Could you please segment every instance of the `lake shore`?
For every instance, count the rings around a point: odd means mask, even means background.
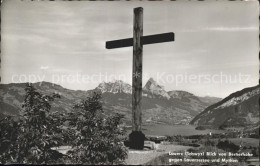
[[[198,135],[206,135],[210,133],[224,133],[227,131],[223,130],[210,129],[200,130],[195,130],[196,126],[192,125],[175,125],[157,124],[151,124],[149,125],[145,125],[143,126],[144,130],[143,131],[145,135],[149,135],[164,136],[183,135],[181,136]]]

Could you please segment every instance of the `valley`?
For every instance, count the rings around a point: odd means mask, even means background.
[[[260,91],[258,86],[247,88],[234,93],[223,99],[212,97],[200,97],[185,91],[175,90],[168,92],[164,90],[163,86],[159,85],[151,78],[145,85],[143,89],[142,105],[143,107],[142,113],[143,127],[142,131],[146,136],[148,142],[153,142],[155,138],[160,138],[161,140],[153,145],[158,148],[154,151],[141,152],[145,157],[140,158],[136,161],[136,156],[141,154],[128,150],[129,159],[125,162],[130,163],[135,162],[144,164],[146,163],[150,164],[158,161],[168,164],[168,157],[164,155],[170,151],[186,150],[197,151],[212,150],[212,145],[220,151],[223,151],[221,144],[225,143],[246,152],[252,152],[256,157],[256,149],[258,145],[259,125],[259,109],[258,102]],[[105,116],[113,115],[118,113],[124,116],[122,127],[126,129],[128,135],[131,131],[131,124],[132,108],[131,104],[132,90],[130,85],[119,80],[107,83],[105,82],[101,83],[94,89],[86,91],[77,91],[64,88],[59,85],[46,82],[34,83],[33,85],[40,93],[48,95],[54,93],[58,93],[61,97],[53,102],[51,110],[65,114],[73,112],[73,105],[96,93],[101,93],[102,97],[102,105]],[[0,84],[0,95],[3,96],[0,100],[0,119],[8,115],[15,117],[20,114],[21,107],[25,94],[25,83],[19,84]],[[61,147],[65,147],[66,153],[69,149],[70,145],[64,144],[56,150],[65,151]],[[148,152],[152,156],[147,156]],[[231,149],[225,151],[235,150]]]

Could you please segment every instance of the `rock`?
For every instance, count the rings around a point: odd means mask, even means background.
[[[145,141],[144,143],[144,147],[149,148],[151,150],[155,150],[159,147],[157,146],[156,146],[155,142],[149,141]]]
[[[152,141],[156,143],[161,143],[159,142],[164,141],[168,138],[165,136],[147,136],[148,140]]]

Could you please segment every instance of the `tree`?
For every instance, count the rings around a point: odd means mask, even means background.
[[[101,99],[101,95],[95,92],[93,95],[75,106],[74,108],[75,110],[69,115],[70,119],[70,127],[75,129],[75,140],[71,141],[72,145],[72,149],[69,153],[69,156],[72,163],[83,164],[117,164],[122,163],[125,158],[127,154],[126,149],[123,144],[124,134],[124,130],[119,126],[122,118],[122,116],[118,114],[108,117],[104,115],[102,108]]]
[[[13,120],[6,121],[6,126],[15,126],[16,128],[16,132],[15,137],[11,134],[12,130],[8,127],[7,133],[13,137],[9,137],[10,143],[7,149],[4,154],[6,157],[4,162],[9,163],[43,164],[52,163],[57,161],[57,157],[61,157],[61,155],[56,156],[59,153],[51,149],[52,147],[56,147],[61,145],[62,139],[62,131],[61,126],[62,122],[60,116],[58,112],[50,112],[51,107],[50,102],[54,101],[55,98],[59,98],[61,96],[54,94],[51,96],[42,94],[36,91],[34,87],[30,84],[27,84],[25,90],[26,93],[23,105],[22,106],[21,115],[16,122]],[[3,132],[1,127],[1,134],[8,135]],[[9,158],[7,157],[9,154]],[[2,145],[2,139],[1,142]]]
[[[44,95],[36,91],[32,85],[28,84],[26,88],[25,87],[26,94],[24,102],[22,106],[23,108],[22,114],[23,116],[23,122],[21,126],[22,131],[19,137],[20,148],[18,149],[21,151],[17,161],[20,163],[31,163],[40,164],[51,163],[56,160],[53,156],[55,152],[50,148],[56,147],[61,145],[62,139],[62,135],[61,122],[59,118],[60,116],[57,112],[53,112],[55,113],[50,112],[51,107],[50,102],[54,101],[55,98],[59,98],[60,96],[56,94],[51,95],[53,96]]]
[[[14,118],[10,116],[6,116],[6,117],[0,120],[0,163],[5,163],[12,162],[12,159],[14,159],[16,155],[17,144],[16,143],[19,131],[19,123],[13,119]]]
[[[221,149],[222,149],[228,152],[233,152],[234,153],[238,152],[239,148],[239,146],[233,143],[228,140],[222,141],[220,140],[217,145],[218,148]]]

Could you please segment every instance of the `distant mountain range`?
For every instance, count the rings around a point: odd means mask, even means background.
[[[221,100],[220,98],[212,97],[199,97],[184,91],[165,91],[164,88],[151,78],[148,81],[143,88],[142,118],[144,123],[155,123],[178,124],[186,124],[190,122],[190,120],[209,106]],[[125,115],[125,121],[127,124],[131,124],[131,117],[132,113],[131,109],[132,97],[132,86],[120,80],[113,82],[101,82],[95,89],[86,91],[72,90],[64,88],[59,85],[46,82],[35,83],[33,84],[38,91],[45,94],[57,93],[61,94],[61,98],[54,101],[52,105],[52,110],[56,111],[69,112],[73,110],[72,108],[74,103],[86,98],[94,91],[98,91],[102,93],[103,110],[108,114],[120,113]],[[25,83],[16,84],[13,83],[9,84],[0,84],[0,94],[3,98],[0,98],[0,116],[9,115],[17,115],[21,108],[21,104],[23,101],[25,93],[24,89],[25,87]]]
[[[61,96],[61,98],[56,100],[52,105],[52,110],[65,112],[70,111],[74,103],[82,99],[86,98],[88,93],[85,92],[87,91],[76,91],[67,89],[60,86],[61,85],[54,84],[47,82],[40,82],[38,83],[34,83],[33,85],[37,90],[38,91],[44,94],[48,94],[50,95],[53,93],[59,93]],[[0,102],[0,113],[4,114],[5,115],[18,115],[21,108],[21,105],[24,99],[25,95],[25,91],[26,83],[12,83],[10,84],[0,84],[0,97],[1,95]]]
[[[143,115],[142,117],[144,122],[151,122],[173,124],[187,124],[192,118],[203,110],[208,106],[213,104],[221,100],[220,98],[212,97],[199,97],[192,94],[188,92],[182,91],[172,91],[168,92],[164,90],[163,86],[159,85],[154,79],[150,78],[147,82],[143,88],[142,113]],[[131,120],[131,97],[132,89],[131,85],[127,84],[122,81],[116,81],[112,83],[108,83],[102,82],[95,90],[101,91],[103,95],[104,107],[112,112],[115,112],[125,114],[125,118],[126,116],[129,123]]]
[[[258,84],[257,86],[243,89],[232,94],[220,101],[208,107],[191,121],[191,124],[194,124],[202,126],[217,127],[215,128],[224,127],[242,127],[259,124],[259,104],[260,88]]]

